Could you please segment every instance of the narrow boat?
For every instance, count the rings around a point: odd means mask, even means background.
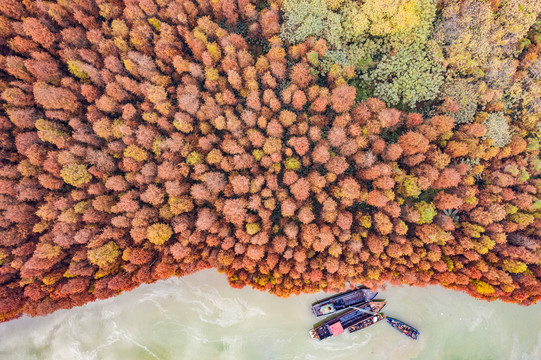
[[[353,325],[357,324],[365,319],[373,317],[372,315],[354,308],[351,308],[338,314],[315,325],[313,329],[309,332],[312,338],[320,340],[341,334],[346,329]],[[372,312],[377,313],[385,306],[386,302],[384,301],[371,301],[360,305],[359,308]]]
[[[381,313],[380,313],[373,315],[349,327],[348,330],[351,333],[358,331],[376,323],[386,318],[385,314]]]
[[[332,314],[352,306],[358,306],[363,303],[371,301],[377,294],[377,292],[362,288],[357,288],[333,296],[317,302],[312,305],[312,309],[315,316],[318,317]]]
[[[387,320],[389,324],[402,333],[407,336],[415,340],[416,340],[420,333],[418,330],[406,324],[401,321],[394,318],[388,317],[387,316]]]

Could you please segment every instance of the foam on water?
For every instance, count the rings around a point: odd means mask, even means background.
[[[311,313],[310,304],[327,294],[311,294],[283,299],[247,288],[240,290],[229,287],[224,277],[211,269],[180,279],[171,279],[144,286],[114,298],[96,302],[75,309],[59,311],[46,317],[17,319],[0,325],[0,359],[111,360],[125,359],[196,360],[281,360],[402,359],[469,359],[541,360],[541,305],[525,307],[497,302],[490,303],[473,299],[465,294],[455,292],[438,287],[414,288],[387,287],[377,298],[386,298],[388,302],[385,313],[408,323],[422,331],[418,341],[411,340],[383,322],[353,334],[347,333],[319,342],[309,338],[308,331],[317,320]]]

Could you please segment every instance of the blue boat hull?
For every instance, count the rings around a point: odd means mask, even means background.
[[[389,324],[402,333],[407,336],[415,340],[417,340],[417,339],[420,334],[420,332],[416,329],[406,324],[399,320],[393,318],[387,317],[387,320]]]

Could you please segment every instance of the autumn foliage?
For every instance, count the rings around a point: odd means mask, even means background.
[[[539,138],[518,130],[508,145],[498,148],[482,135],[487,131],[481,121],[455,127],[451,117],[440,115],[429,117],[388,108],[375,97],[357,103],[350,69],[335,67],[327,78],[313,70],[313,64],[326,53],[325,41],[312,38],[291,47],[277,36],[280,30],[278,5],[271,3],[261,10],[253,0],[157,0],[30,2],[0,0],[0,86],[2,106],[0,113],[0,321],[7,321],[23,314],[41,315],[119,294],[138,285],[214,267],[225,273],[233,287],[251,286],[280,296],[344,288],[346,282],[374,287],[385,282],[414,285],[439,284],[484,298],[529,304],[541,299],[541,218]],[[479,159],[472,165],[465,159]]]

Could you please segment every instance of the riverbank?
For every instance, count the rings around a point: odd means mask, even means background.
[[[353,334],[345,334],[320,342],[311,339],[307,332],[316,320],[310,312],[310,304],[326,295],[322,293],[297,296],[284,299],[247,288],[239,290],[231,288],[227,283],[225,277],[214,270],[207,270],[182,278],[174,278],[142,286],[129,293],[69,310],[62,310],[45,317],[23,318],[0,324],[0,358],[13,360],[50,359],[86,359],[113,360],[122,359],[251,360],[352,359],[419,359],[480,359],[531,360],[541,358],[541,304],[525,307],[497,302],[491,303],[474,299],[467,295],[438,287],[408,288],[389,287],[377,296],[389,300],[385,312],[418,328],[422,332],[418,341],[413,341],[383,323]]]

